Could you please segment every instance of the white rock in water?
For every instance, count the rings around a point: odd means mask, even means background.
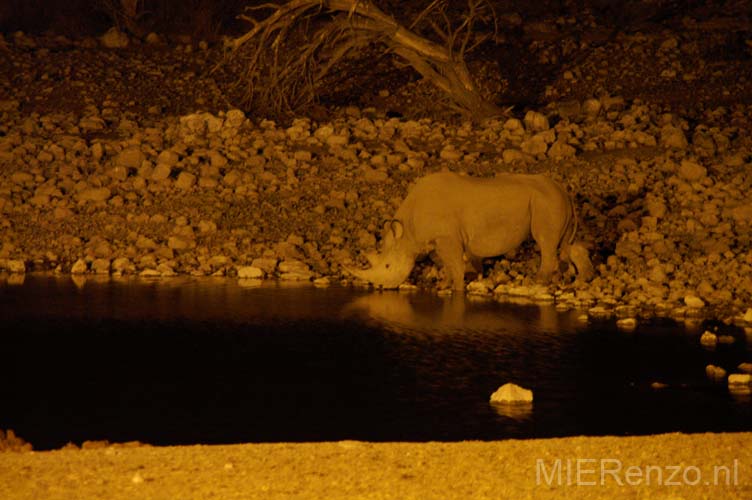
[[[118,30],[117,27],[111,27],[105,34],[100,37],[100,41],[103,46],[107,48],[124,48],[128,46],[129,42],[128,35]]]
[[[708,378],[713,381],[721,381],[725,378],[727,373],[724,368],[713,365],[707,365],[705,370]]]
[[[529,403],[533,401],[533,391],[521,387],[513,383],[507,383],[503,385],[495,392],[491,395],[490,400],[493,403]]]
[[[633,330],[637,327],[637,322],[636,318],[629,317],[627,318],[621,318],[616,321],[617,328],[624,330]]]
[[[727,380],[728,387],[731,392],[744,393],[749,393],[752,389],[752,374],[747,373],[741,374],[730,374]]]
[[[684,297],[684,302],[689,308],[698,309],[703,308],[705,305],[704,301],[698,297],[693,295],[688,295]]]
[[[705,331],[702,335],[700,339],[700,343],[705,346],[716,346],[718,342],[718,338],[717,335],[709,331]]]
[[[257,267],[253,266],[242,266],[237,268],[237,277],[240,279],[258,279],[263,278],[265,274],[263,270]]]

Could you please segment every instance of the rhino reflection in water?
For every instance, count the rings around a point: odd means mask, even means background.
[[[571,318],[557,312],[551,304],[519,306],[512,308],[504,308],[492,301],[483,301],[476,303],[468,300],[463,296],[456,295],[441,298],[428,294],[407,294],[396,292],[389,292],[366,294],[350,302],[345,310],[346,314],[363,315],[379,324],[395,331],[414,334],[428,331],[435,335],[442,332],[471,331],[477,336],[480,332],[492,332],[494,336],[500,331],[519,332],[555,332],[572,327]],[[528,336],[515,336],[514,342],[529,340]]]
[[[435,250],[444,268],[444,279],[439,287],[464,290],[464,256],[468,257],[478,272],[482,258],[499,256],[515,249],[531,235],[541,250],[541,260],[536,279],[547,283],[558,270],[559,259],[573,263],[581,280],[592,279],[594,272],[586,249],[574,240],[577,223],[573,202],[562,186],[543,175],[502,174],[492,178],[477,178],[451,173],[430,174],[416,182],[395,214],[395,218],[385,223],[382,239],[381,252],[365,255],[372,266],[368,269],[345,267],[346,271],[363,280],[385,288],[396,288],[409,276],[418,255]]]

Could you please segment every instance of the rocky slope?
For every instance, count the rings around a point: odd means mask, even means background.
[[[208,69],[222,47],[147,45],[125,49],[102,49],[94,39],[75,41],[53,36],[31,37],[18,33],[3,39],[4,60],[0,83],[0,268],[15,274],[43,269],[72,274],[211,275],[333,281],[342,279],[340,263],[359,262],[359,253],[375,246],[381,222],[392,215],[413,180],[428,173],[446,169],[483,177],[502,172],[543,172],[565,184],[576,199],[580,221],[579,237],[589,245],[598,276],[588,285],[563,283],[547,288],[533,286],[528,277],[536,267],[536,251],[528,244],[515,255],[488,262],[487,277],[470,285],[473,293],[528,296],[589,309],[592,314],[714,316],[729,322],[752,322],[750,162],[752,158],[750,105],[702,103],[693,108],[672,106],[664,99],[624,98],[604,91],[605,80],[596,78],[588,98],[574,99],[588,79],[568,73],[548,93],[561,98],[536,111],[477,124],[427,118],[388,118],[385,106],[333,108],[329,120],[296,119],[282,125],[230,107]],[[652,51],[669,60],[686,58],[689,40],[666,33],[617,40],[624,53]],[[410,281],[431,287],[438,272],[428,259],[418,264]],[[403,93],[419,96],[425,90],[420,81],[379,95],[385,98]],[[656,78],[693,82],[685,73],[659,73]],[[583,70],[601,63],[597,51],[578,67]],[[691,74],[708,69],[700,63]]]

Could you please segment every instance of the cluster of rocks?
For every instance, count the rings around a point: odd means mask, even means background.
[[[245,280],[275,278],[323,283],[344,278],[340,264],[360,264],[360,253],[375,248],[382,221],[392,216],[414,179],[444,169],[485,177],[504,171],[545,173],[569,187],[579,209],[579,235],[589,246],[598,274],[591,283],[537,288],[530,281],[538,256],[530,244],[514,255],[491,261],[485,277],[470,284],[470,293],[555,301],[563,307],[587,308],[589,315],[616,315],[626,329],[634,326],[639,315],[663,313],[679,317],[715,315],[727,321],[752,322],[752,307],[751,183],[752,140],[749,105],[692,109],[691,117],[660,104],[604,94],[579,100],[562,100],[518,117],[502,118],[478,124],[424,119],[389,118],[383,109],[348,107],[333,111],[331,120],[321,123],[302,117],[285,124],[250,118],[238,110],[162,116],[150,106],[139,113],[121,110],[113,100],[88,98],[82,109],[42,113],[29,110],[29,96],[6,75],[0,78],[0,225],[0,268],[10,273],[50,269],[59,273],[167,277],[177,274],[235,276]],[[437,276],[437,268],[428,259],[418,263],[410,282],[431,285]],[[19,42],[8,50],[11,60],[26,68],[29,48]],[[151,72],[149,61],[138,61],[144,71]]]
[[[6,431],[0,429],[0,452],[27,452],[32,450],[32,445],[16,435],[14,431],[10,429]]]

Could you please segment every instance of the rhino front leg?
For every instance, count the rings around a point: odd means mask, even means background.
[[[444,280],[439,284],[440,288],[451,288],[457,291],[464,291],[464,274],[465,264],[463,258],[463,249],[459,240],[447,237],[436,238],[436,252],[442,263],[445,275]]]

